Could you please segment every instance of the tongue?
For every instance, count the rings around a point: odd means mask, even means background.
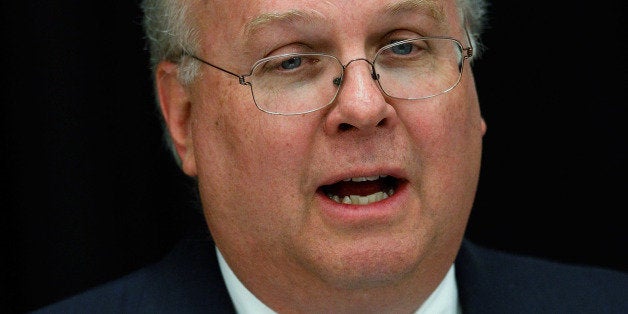
[[[349,181],[347,182],[343,181],[326,187],[325,191],[334,195],[337,195],[341,197],[352,195],[366,196],[384,190],[384,184],[381,179],[376,181],[354,182]]]

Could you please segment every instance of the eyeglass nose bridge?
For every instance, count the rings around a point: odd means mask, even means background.
[[[368,63],[370,65],[371,69],[371,75],[372,79],[378,81],[379,79],[379,74],[377,73],[376,72],[375,68],[374,63],[365,58],[357,58],[349,60],[346,64],[343,65],[341,64],[343,72],[342,73],[341,77],[337,77],[333,79],[333,84],[339,87],[342,83],[344,75],[344,73],[349,65],[354,62],[357,61],[364,61]]]

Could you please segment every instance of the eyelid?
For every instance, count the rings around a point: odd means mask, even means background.
[[[277,48],[275,48],[268,52],[264,54],[263,58],[273,57],[273,56],[289,54],[296,53],[310,53],[317,52],[308,45],[303,43],[290,43],[292,44],[283,45]]]
[[[396,29],[392,31],[389,31],[384,37],[383,36],[385,45],[391,43],[408,39],[423,37],[424,37],[428,36],[423,32],[415,31],[407,29]]]

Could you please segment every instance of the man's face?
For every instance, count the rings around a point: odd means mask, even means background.
[[[338,96],[332,104],[316,112],[293,116],[270,115],[257,109],[248,87],[238,84],[237,78],[202,64],[199,78],[181,93],[180,120],[168,123],[177,144],[185,173],[197,177],[205,215],[216,244],[241,280],[253,291],[257,282],[251,275],[263,273],[276,282],[309,282],[343,288],[375,287],[435,273],[443,275],[453,262],[473,201],[479,171],[482,137],[485,127],[481,117],[473,78],[467,60],[460,84],[448,93],[424,100],[402,101],[388,98],[380,91],[367,62],[357,61],[348,65]],[[212,1],[211,5],[195,4],[193,14],[200,31],[198,57],[237,73],[248,73],[255,60],[274,55],[292,52],[322,52],[337,56],[343,64],[354,58],[372,59],[379,48],[395,40],[421,36],[450,36],[469,46],[452,0],[434,1],[339,1]],[[362,205],[342,203],[343,195],[366,195],[386,193],[387,198]],[[339,196],[341,203],[329,196]]]

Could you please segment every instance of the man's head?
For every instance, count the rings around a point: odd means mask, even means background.
[[[300,306],[311,311],[354,306],[398,306],[405,310],[416,308],[438,284],[455,259],[473,201],[479,173],[484,122],[481,116],[472,73],[465,55],[482,28],[483,2],[467,0],[293,1],[145,1],[147,34],[150,41],[159,104],[183,172],[197,179],[204,215],[216,244],[239,279],[262,301],[276,309]],[[328,104],[319,105],[314,112],[292,115],[270,114],[258,109],[261,104],[287,110],[316,97],[328,89],[337,92]],[[291,57],[265,62],[248,76],[257,60],[292,53],[322,53],[309,58]],[[430,97],[411,100],[417,91],[399,85],[412,79],[417,90],[442,91]],[[439,37],[430,41],[412,42],[382,51],[382,46],[417,37]],[[448,76],[459,78],[450,88],[438,79]],[[323,77],[322,85],[307,85],[317,77]],[[239,84],[238,74],[256,87]],[[384,83],[394,84],[392,93],[385,93]],[[436,49],[436,43],[445,41],[449,49]],[[339,62],[323,66],[333,55]],[[331,66],[335,75],[323,76]],[[456,66],[442,67],[453,59]]]

